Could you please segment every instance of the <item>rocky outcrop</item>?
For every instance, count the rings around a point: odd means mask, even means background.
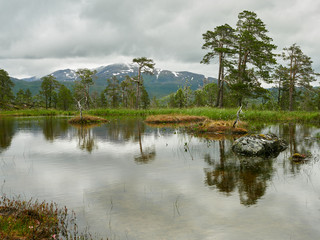
[[[287,143],[273,134],[255,134],[257,135],[253,135],[245,136],[241,137],[234,142],[232,146],[232,150],[238,154],[246,156],[277,156],[279,153],[287,148]]]

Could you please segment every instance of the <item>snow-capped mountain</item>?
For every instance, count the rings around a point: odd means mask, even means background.
[[[178,88],[187,84],[193,89],[196,89],[203,84],[205,77],[204,75],[185,71],[176,72],[157,68],[155,68],[152,75],[148,74],[143,74],[144,83],[148,92],[152,96],[163,96],[175,92]],[[132,63],[128,64],[118,63],[91,69],[96,71],[95,85],[91,88],[99,92],[105,88],[107,84],[106,80],[116,76],[120,82],[128,75],[132,77],[138,75],[138,66]],[[76,70],[70,69],[63,69],[51,73],[57,80],[69,86],[73,81],[77,80]],[[39,85],[40,88],[41,78],[33,78],[14,80],[16,85],[14,89],[15,92],[19,90],[19,87],[26,89],[28,84],[32,84],[33,88],[33,92],[37,91],[35,85]],[[209,82],[215,81],[215,78],[208,78]],[[25,84],[21,87],[22,82]]]

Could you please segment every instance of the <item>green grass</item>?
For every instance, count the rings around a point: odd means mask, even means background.
[[[4,111],[0,111],[0,116],[49,116],[66,115],[74,115],[78,112],[74,111],[64,111],[52,109],[28,109],[24,110],[20,110]]]
[[[213,120],[234,120],[238,109],[221,109],[205,107],[200,108],[190,108],[182,109],[172,108],[150,109],[143,110],[125,109],[94,109],[87,112],[92,115],[103,116],[138,116],[145,117],[151,115],[174,114],[179,114],[201,116],[205,116]],[[268,111],[248,110],[244,110],[240,115],[240,120],[251,122],[251,121],[258,122],[294,122],[307,123],[320,124],[320,112],[314,112],[296,111],[292,112],[284,111]]]
[[[206,107],[199,108],[187,108],[183,109],[173,108],[145,109],[141,109],[137,110],[133,109],[93,109],[84,112],[87,114],[96,116],[111,117],[145,117],[150,115],[173,114],[179,114],[201,116],[205,116],[213,120],[234,120],[238,109],[222,109]],[[320,113],[315,111],[314,112],[296,111],[292,112],[286,111],[248,110],[244,110],[240,117],[241,120],[251,122],[296,122],[305,123],[320,124]],[[70,115],[78,115],[78,111],[67,111],[51,110],[39,109],[37,110],[27,110],[5,111],[0,111],[0,116],[47,116]]]

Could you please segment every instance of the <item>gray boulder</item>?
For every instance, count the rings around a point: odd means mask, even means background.
[[[287,148],[287,143],[273,134],[257,134],[255,135],[250,135],[241,137],[234,142],[232,146],[232,150],[236,153],[247,156],[277,156],[279,153]]]

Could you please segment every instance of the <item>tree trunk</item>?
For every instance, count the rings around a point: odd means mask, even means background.
[[[219,108],[223,108],[223,104],[224,88],[224,68],[222,68],[221,79],[220,87],[219,91],[220,93]]]
[[[136,103],[136,109],[140,108],[139,107],[140,97],[140,85],[141,81],[140,83],[141,79],[141,67],[139,67],[138,74],[137,90]]]
[[[281,94],[281,77],[279,80],[278,93],[278,106],[280,106]]]
[[[293,100],[294,84],[294,80],[293,63],[293,57],[291,57],[290,62],[290,75],[289,96],[289,111],[293,111]]]
[[[215,107],[221,106],[220,105],[220,96],[221,92],[220,89],[221,85],[221,81],[222,65],[222,53],[220,53],[219,56],[219,65],[218,80],[218,89],[216,101]]]

